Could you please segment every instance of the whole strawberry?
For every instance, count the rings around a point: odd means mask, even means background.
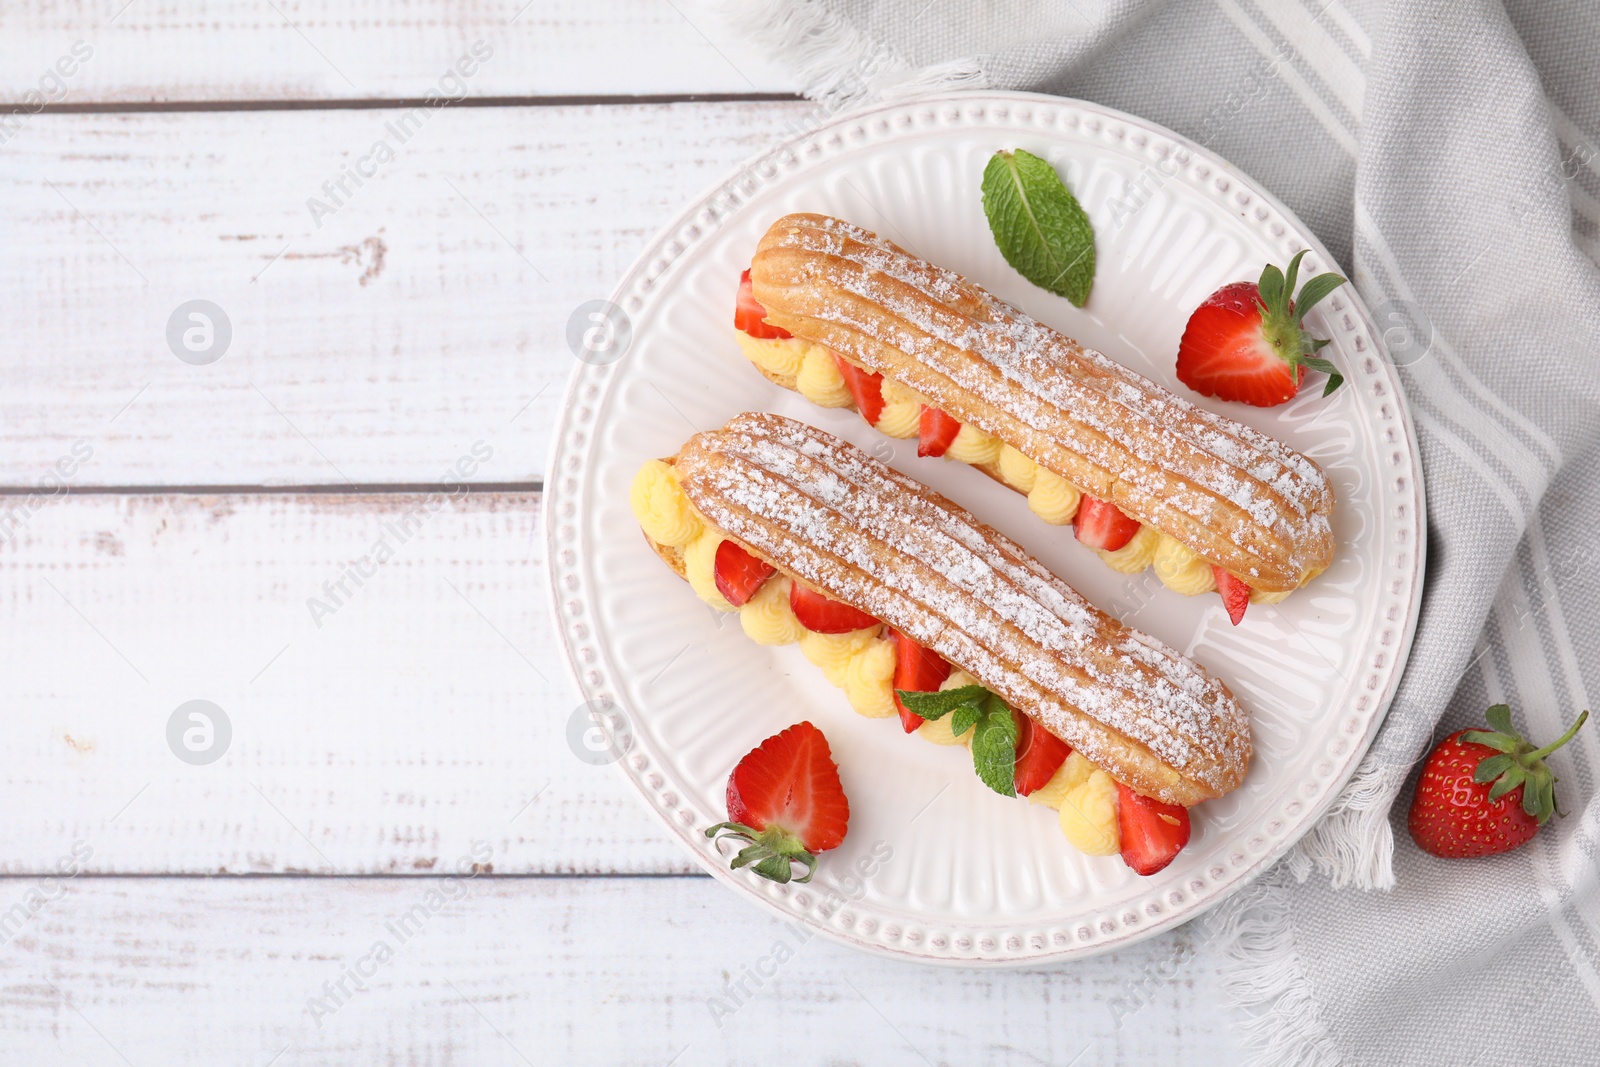
[[[1502,704],[1489,707],[1485,716],[1492,729],[1456,731],[1438,744],[1426,759],[1407,820],[1410,834],[1421,850],[1446,858],[1485,856],[1508,851],[1526,844],[1556,810],[1554,787],[1556,778],[1542,760],[1572,738],[1587,719],[1587,711],[1554,743],[1537,749],[1513,730],[1509,706]]]
[[[1308,336],[1302,327],[1304,315],[1346,279],[1330,272],[1312,278],[1295,294],[1298,271],[1304,250],[1294,256],[1285,273],[1271,263],[1264,268],[1258,282],[1234,282],[1216,291],[1193,312],[1181,339],[1176,364],[1177,376],[1184,384],[1202,394],[1263,407],[1282,405],[1296,395],[1308,367],[1328,375],[1323,395],[1327,396],[1344,381],[1332,363],[1316,355],[1329,341]]]

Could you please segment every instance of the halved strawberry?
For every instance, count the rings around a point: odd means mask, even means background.
[[[736,607],[745,604],[776,571],[771,564],[754,556],[733,541],[725,539],[718,545],[714,559],[714,578],[717,589],[728,602]]]
[[[1125,515],[1111,503],[1084,494],[1073,521],[1077,539],[1088,546],[1108,551],[1114,551],[1123,547],[1138,533],[1141,524]]]
[[[920,411],[919,430],[919,441],[917,453],[919,457],[942,457],[958,434],[961,425],[958,421],[939,409],[924,404]]]
[[[926,720],[906,708],[898,695],[898,691],[919,692],[936,692],[951,673],[951,665],[936,652],[925,648],[896,630],[893,634],[896,644],[896,662],[893,683],[896,694],[894,699],[905,733],[915,732]]]
[[[800,624],[812,632],[826,634],[844,633],[876,625],[878,620],[862,611],[813,590],[796,581],[791,583],[790,601],[792,610]]]
[[[1164,869],[1190,840],[1191,826],[1188,809],[1143,796],[1119,782],[1117,786],[1118,800],[1118,820],[1121,839],[1121,854],[1126,864],[1138,874],[1148,876]]]
[[[1250,587],[1241,580],[1214,564],[1212,568],[1219,594],[1221,595],[1232,624],[1236,626],[1241,622],[1250,601]]]
[[[1020,796],[1026,796],[1048,783],[1071,753],[1071,747],[1022,712],[1012,711],[1019,727],[1014,774],[1015,791]]]
[[[735,328],[757,339],[786,339],[793,336],[789,332],[779,327],[766,323],[766,309],[754,298],[751,271],[747,269],[742,272],[739,287],[734,322]]]
[[[1282,404],[1295,396],[1308,367],[1328,374],[1324,396],[1336,389],[1344,380],[1330,362],[1315,355],[1328,341],[1307,336],[1302,327],[1303,316],[1317,303],[1346,280],[1337,274],[1325,273],[1306,282],[1296,302],[1294,290],[1303,250],[1291,260],[1286,274],[1270,263],[1264,268],[1258,283],[1235,282],[1218,289],[1192,313],[1181,340],[1176,365],[1178,379],[1204,395],[1266,407]]]
[[[799,862],[808,869],[798,882],[809,882],[817,863],[814,854],[834,848],[844,842],[850,809],[826,737],[812,724],[804,720],[771,737],[743,757],[731,772],[726,793],[729,820],[706,829],[706,837],[728,836],[749,843],[731,860],[733,869],[751,865],[757,874],[780,883],[790,882],[793,862]]]
[[[869,424],[875,425],[881,415],[884,405],[882,394],[883,375],[879,373],[871,373],[854,365],[835,353],[834,358],[854,400],[857,410]]]

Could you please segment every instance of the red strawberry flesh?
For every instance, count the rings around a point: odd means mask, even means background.
[[[757,339],[786,339],[793,336],[788,331],[765,322],[767,310],[755,299],[750,269],[742,271],[738,293],[734,322],[735,328]]]
[[[741,759],[730,775],[727,790],[728,819],[757,831],[780,830],[796,838],[808,852],[816,853],[839,847],[846,835],[850,809],[825,735],[812,724],[805,720],[769,738]]]
[[[1070,754],[1071,747],[1026,715],[1013,711],[1019,727],[1014,775],[1015,790],[1018,795],[1027,796],[1048,783]]]
[[[1074,518],[1075,535],[1079,541],[1091,547],[1108,551],[1115,551],[1125,546],[1139,531],[1141,524],[1125,515],[1111,503],[1084,495]]]
[[[845,633],[875,625],[877,620],[866,613],[811,589],[796,581],[791,584],[791,609],[802,626],[813,632],[825,634]]]
[[[1213,565],[1213,573],[1218,591],[1222,598],[1232,624],[1236,626],[1240,624],[1250,603],[1250,587],[1241,580],[1219,566]]]
[[[882,394],[883,375],[876,373],[871,373],[860,368],[835,353],[834,358],[852,396],[857,410],[869,424],[875,425],[881,416],[884,405]]]
[[[951,673],[951,665],[936,652],[925,648],[895,630],[896,662],[893,684],[895,691],[922,692],[936,692]],[[905,733],[913,733],[926,721],[904,706],[897,693],[894,699]]]
[[[940,457],[944,455],[957,436],[961,425],[958,421],[939,409],[925,405],[921,408],[919,424],[919,441],[917,453],[918,457]]]
[[[1251,282],[1236,282],[1219,289],[1194,312],[1187,325],[1178,349],[1177,376],[1183,383],[1201,394],[1266,407],[1284,403],[1295,396],[1306,369],[1301,367],[1292,368],[1264,336],[1258,285]]]
[[[1165,868],[1189,841],[1192,832],[1188,809],[1143,796],[1119,782],[1117,786],[1118,800],[1118,820],[1121,839],[1121,855],[1127,865],[1141,876],[1149,876]]]
[[[772,565],[751,554],[734,541],[725,539],[718,545],[714,559],[714,578],[717,589],[728,602],[736,607],[745,604],[776,571]]]

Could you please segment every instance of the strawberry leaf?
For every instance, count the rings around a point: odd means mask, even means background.
[[[1512,724],[1511,713],[1509,705],[1502,703],[1490,707],[1486,710],[1485,719],[1492,729],[1506,735],[1516,736],[1516,732]]]
[[[1068,299],[1081,308],[1089,296],[1095,270],[1094,234],[1088,216],[1049,162],[1022,150],[996,152],[987,165],[980,183],[984,210],[998,248],[1008,263],[1032,283]]]
[[[1484,745],[1494,749],[1499,752],[1512,753],[1516,751],[1521,741],[1514,735],[1490,731],[1474,731],[1464,732],[1461,737],[1461,741]]]
[[[1525,782],[1526,772],[1519,766],[1513,764],[1495,783],[1488,793],[1488,800],[1493,803]]]
[[[1473,774],[1473,780],[1480,784],[1494,781],[1516,765],[1515,757],[1507,752],[1498,755],[1484,758],[1476,767]]]
[[[1286,308],[1289,300],[1293,299],[1301,261],[1308,250],[1302,249],[1291,260],[1285,272],[1285,280],[1284,293],[1285,297],[1283,306]]]
[[[1295,298],[1295,313],[1297,321],[1301,321],[1309,310],[1341,285],[1345,284],[1346,278],[1333,273],[1325,273],[1308,280]]]
[[[1269,312],[1283,305],[1285,280],[1282,272],[1275,265],[1269,264],[1264,267],[1257,286],[1261,304]]]
[[[1302,356],[1298,362],[1310,368],[1321,372],[1327,375],[1327,381],[1324,389],[1323,396],[1329,395],[1343,384],[1344,378],[1331,361],[1320,357],[1310,356]]]

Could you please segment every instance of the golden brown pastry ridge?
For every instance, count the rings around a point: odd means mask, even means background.
[[[791,578],[866,612],[940,654],[1068,743],[1118,781],[1166,802],[1189,806],[1240,785],[1252,754],[1247,716],[1225,685],[1164,644],[1101,613],[1013,542],[929,488],[899,474],[859,449],[801,422],[769,414],[747,414],[689,440],[674,460],[683,492],[708,523]],[[677,570],[682,561],[662,553]]]
[[[934,266],[861,228],[824,215],[796,214],[777,219],[760,242],[751,267],[754,296],[767,310],[767,321],[913,389],[931,404],[1009,444],[1090,495],[1111,502],[1130,517],[1170,535],[1204,558],[1265,593],[1292,590],[1330,564],[1334,543],[1329,521],[1334,493],[1316,463],[1262,433],[1198,407],[1025,315],[955,273]]]

